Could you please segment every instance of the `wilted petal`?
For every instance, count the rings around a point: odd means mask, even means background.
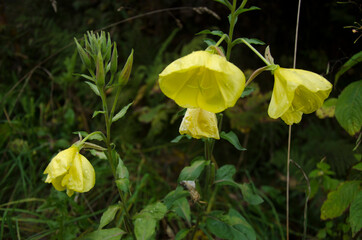
[[[220,139],[217,124],[216,113],[209,112],[200,108],[195,109],[187,109],[186,113],[183,119],[179,130],[180,134],[187,134],[193,137],[198,139],[203,137],[208,138]]]
[[[234,106],[236,102],[241,95],[245,85],[245,77],[241,70],[221,56],[204,51],[198,51],[192,53],[173,62],[165,68],[159,76],[159,82],[162,92],[167,96],[175,101],[179,106],[187,108],[201,108],[214,113],[220,112],[229,107]]]

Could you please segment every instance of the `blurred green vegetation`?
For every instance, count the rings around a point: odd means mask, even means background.
[[[195,50],[203,49],[207,46],[204,42],[205,36],[194,36],[200,30],[221,28],[226,31],[225,8],[213,1],[199,0],[115,1],[111,0],[21,1],[0,1],[0,142],[0,239],[76,239],[97,228],[101,214],[107,206],[118,201],[116,189],[112,182],[112,174],[106,161],[86,153],[96,171],[96,186],[88,193],[68,198],[64,192],[58,192],[44,182],[45,177],[42,173],[52,157],[60,150],[66,148],[79,139],[73,132],[102,129],[104,125],[100,117],[91,118],[94,109],[101,109],[101,104],[81,78],[74,74],[84,71],[72,38],[81,38],[86,31],[105,29],[117,43],[120,63],[124,64],[132,48],[134,52],[133,72],[119,102],[122,106],[134,101],[125,118],[115,124],[113,130],[114,141],[130,173],[130,180],[140,188],[132,209],[136,212],[143,206],[161,199],[177,186],[177,177],[183,167],[190,165],[191,160],[203,152],[203,146],[199,141],[183,139],[177,144],[170,141],[177,137],[181,117],[178,113],[181,109],[161,93],[157,83],[158,75],[168,63]],[[287,136],[288,130],[282,122],[267,118],[267,108],[273,83],[271,75],[263,73],[251,86],[255,89],[248,98],[241,98],[235,107],[224,113],[223,130],[236,132],[246,151],[240,153],[224,140],[217,141],[214,154],[219,165],[232,164],[237,166],[236,179],[243,182],[251,182],[266,201],[257,207],[240,205],[241,194],[226,188],[220,190],[215,203],[220,208],[231,206],[240,211],[257,232],[258,239],[280,239],[279,228],[284,228]],[[330,1],[304,1],[302,4],[297,66],[323,75],[332,82],[337,71],[352,55],[360,51],[362,39],[353,43],[360,33],[355,33],[344,27],[360,21],[362,4],[358,1],[347,4]],[[322,161],[330,165],[334,181],[361,180],[361,172],[352,168],[361,158],[361,147],[356,147],[357,136],[349,136],[334,118],[320,119],[312,114],[303,116],[303,122],[293,127],[292,151],[291,157],[308,174],[317,168],[317,164]],[[257,38],[269,44],[276,63],[291,68],[293,52],[297,1],[270,1],[250,0],[248,4],[260,7],[262,11],[254,11],[240,17],[234,37]],[[331,188],[321,185],[309,202],[308,221],[308,239],[349,239],[350,231],[347,224],[347,214],[333,220],[321,221],[321,206]],[[291,166],[291,239],[301,239],[306,183],[299,168]],[[230,59],[248,75],[262,64],[246,47],[236,47]],[[362,79],[362,73],[359,64],[342,76],[331,95],[336,97],[351,82]],[[167,229],[175,234],[184,224],[170,217],[161,223],[158,239],[170,239]],[[266,46],[259,46],[258,50],[263,51]]]

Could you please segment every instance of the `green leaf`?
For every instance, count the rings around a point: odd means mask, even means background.
[[[88,140],[92,140],[103,141],[103,138],[101,132],[93,132],[89,134],[87,132],[83,131],[76,131],[78,132],[73,132],[73,134],[75,134],[79,135],[79,134],[84,138],[91,134],[93,135],[89,137]]]
[[[324,175],[323,178],[323,186],[326,191],[331,191],[337,189],[337,188],[340,183],[340,181],[336,179],[332,178],[327,175]]]
[[[103,214],[101,218],[100,223],[98,229],[101,229],[108,224],[113,220],[117,212],[120,208],[121,207],[117,204],[118,205],[110,205],[107,209]]]
[[[155,234],[155,230],[157,222],[163,218],[167,211],[167,207],[162,203],[160,202],[156,202],[156,203],[146,206],[141,212],[134,216],[134,223],[135,229],[134,229],[136,237],[137,240],[145,240],[152,239]]]
[[[126,232],[118,228],[111,228],[109,229],[105,229],[97,230],[91,233],[86,235],[83,239],[86,240],[120,240],[122,237]]]
[[[186,238],[190,230],[191,229],[182,229],[176,234],[175,239],[176,240],[182,240]]]
[[[239,7],[236,11],[235,13],[236,15],[240,15],[242,13],[255,10],[260,10],[260,8],[255,6],[253,6],[249,8],[243,8]]]
[[[130,183],[129,179],[117,179],[115,182],[117,186],[118,189],[125,193],[128,193],[129,191],[129,187]]]
[[[311,191],[310,194],[309,199],[311,199],[315,196],[318,191],[319,187],[319,182],[318,180],[314,178],[315,179],[311,179],[310,182]]]
[[[221,37],[226,34],[221,31],[217,30],[209,31],[211,30],[204,30],[202,31],[201,31],[195,35],[208,34],[209,34]]]
[[[232,43],[232,47],[233,46],[237,44],[245,44],[244,41],[250,44],[264,45],[266,44],[262,41],[254,38],[249,39],[251,38],[239,38],[235,39]]]
[[[251,186],[247,183],[244,183],[240,185],[240,188],[242,192],[244,198],[248,203],[252,205],[256,205],[260,204],[264,201],[260,196],[255,193],[254,192]]]
[[[166,205],[160,202],[157,202],[146,206],[141,212],[134,216],[135,219],[140,218],[146,218],[148,217],[156,220],[160,220],[163,218],[167,211],[167,209]]]
[[[207,38],[205,40],[204,38],[204,42],[208,45],[206,46],[212,46],[216,45],[216,42],[212,39]]]
[[[80,76],[87,79],[88,80],[95,82],[96,80],[96,79],[90,76],[83,74],[79,74],[75,73],[72,75],[79,76]]]
[[[316,115],[321,119],[323,119],[329,117],[334,117],[335,113],[335,110],[336,104],[338,100],[337,98],[328,98],[318,110],[317,108]]]
[[[156,224],[157,222],[155,219],[148,217],[144,218],[138,218],[134,220],[134,229],[135,235],[137,240],[151,240],[155,233]]]
[[[117,177],[116,181],[115,181],[118,188],[119,189],[125,193],[129,192],[129,183],[130,185],[129,178],[129,173],[127,168],[124,164],[124,163],[118,154],[118,164],[116,170],[116,177]]]
[[[92,118],[93,118],[99,114],[105,114],[105,111],[94,111],[93,116],[92,114]]]
[[[129,173],[127,168],[124,164],[124,163],[120,157],[118,155],[118,164],[116,170],[116,175],[117,179],[121,179],[125,178],[128,179],[129,177]]]
[[[362,162],[359,163],[353,166],[353,170],[354,169],[361,171],[362,171]]]
[[[354,199],[359,189],[361,182],[359,181],[346,181],[341,184],[336,190],[329,193],[321,208],[321,218],[322,220],[331,219],[341,216],[343,213],[348,207]]]
[[[181,198],[175,201],[173,204],[172,210],[174,210],[178,216],[184,219],[185,219],[189,226],[191,226],[191,214],[190,205],[187,199],[187,198],[183,197],[185,198]]]
[[[358,133],[361,129],[362,121],[362,80],[358,81],[350,84],[343,90],[338,99],[336,106],[335,115],[337,120],[342,127],[351,135]]]
[[[184,190],[183,187],[179,186],[176,189],[168,193],[163,200],[164,204],[166,205],[167,209],[171,209],[171,206],[172,208],[174,202],[181,198],[183,198],[189,195],[188,191]]]
[[[101,133],[99,132],[100,133],[96,133],[89,137],[88,140],[92,140],[103,141],[104,139]]]
[[[341,75],[342,75],[351,68],[355,65],[362,61],[362,51],[360,51],[349,59],[340,69],[335,76],[334,86],[336,86]]]
[[[186,180],[195,181],[199,176],[203,170],[207,163],[208,165],[209,161],[203,160],[196,160],[198,161],[194,161],[191,166],[187,167],[186,167],[182,170],[178,179],[178,183],[179,182]]]
[[[215,184],[220,185],[230,185],[235,187],[239,187],[239,184],[235,182],[234,183],[233,176],[236,171],[235,167],[232,165],[224,165],[217,170],[215,178]]]
[[[356,237],[354,236],[361,230],[362,226],[362,190],[359,190],[358,194],[357,195],[351,204],[349,214],[350,212],[349,220],[351,227],[352,233],[352,237]]]
[[[124,107],[112,118],[112,122],[114,122],[118,120],[123,117],[126,113],[128,109],[133,103],[132,101],[131,103],[130,103]]]
[[[206,225],[208,230],[219,238],[229,240],[255,240],[256,238],[255,232],[248,222],[234,209],[230,209],[228,214],[224,215],[221,211],[217,211],[211,212],[209,216],[206,221]]]
[[[96,95],[100,96],[99,90],[98,89],[96,85],[90,82],[86,81],[84,82],[89,85],[92,90]]]
[[[213,0],[220,3],[224,5],[230,9],[231,11],[232,7],[231,3],[227,0]]]
[[[181,141],[179,140],[183,140],[181,139],[186,138],[190,140],[191,138],[192,140],[192,137],[188,135],[180,135],[178,136],[172,140],[170,141],[173,143],[177,143]]]
[[[220,134],[220,137],[226,140],[232,144],[237,150],[242,151],[246,150],[246,148],[242,147],[237,136],[234,132],[230,131],[229,133],[225,133],[223,130]]]
[[[241,96],[241,98],[246,98],[244,97],[248,96],[255,91],[256,88],[255,87],[247,86],[246,86]]]

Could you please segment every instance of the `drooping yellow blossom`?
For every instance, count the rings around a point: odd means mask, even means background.
[[[172,99],[180,106],[186,108],[201,108],[210,112],[217,113],[235,105],[236,102],[243,92],[245,85],[245,77],[242,71],[233,64],[227,61],[225,57],[204,51],[197,51],[176,60],[166,67],[159,75],[159,84],[162,91],[165,95]]]
[[[332,84],[320,75],[312,72],[298,69],[290,69],[278,67],[274,72],[275,81],[270,104],[268,110],[268,115],[272,118],[276,119],[280,117],[286,124],[291,125],[294,123],[300,123],[303,113],[309,114],[321,107],[324,101],[329,95],[332,89]]]
[[[217,124],[216,113],[209,112],[200,108],[188,108],[183,119],[179,129],[180,134],[187,134],[194,138],[199,139],[203,137],[208,138],[220,139]]]
[[[48,175],[45,181],[47,183],[52,183],[55,189],[59,191],[67,190],[67,194],[69,197],[73,195],[74,192],[86,192],[90,190],[95,184],[95,172],[91,164],[84,156],[79,153],[79,148],[73,145],[69,148],[58,153],[51,161],[43,173]]]

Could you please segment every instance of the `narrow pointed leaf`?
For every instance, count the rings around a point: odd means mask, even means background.
[[[362,50],[354,55],[345,63],[343,65],[340,69],[335,76],[334,86],[336,86],[340,77],[347,71],[354,66],[359,63],[362,62]]]
[[[213,1],[218,2],[224,5],[230,9],[231,11],[232,7],[231,3],[227,0],[215,0]]]
[[[209,30],[204,30],[200,32],[195,35],[208,34],[215,35],[221,37],[224,35],[225,35],[222,31],[216,30],[211,31]]]
[[[242,151],[246,150],[246,148],[242,147],[237,136],[234,132],[230,131],[229,133],[225,133],[223,130],[220,134],[220,137],[230,142],[237,150]]]
[[[240,14],[248,11],[259,10],[260,10],[260,8],[255,6],[253,6],[249,8],[242,8],[236,9],[238,10],[234,13],[237,15],[241,15]]]
[[[266,44],[262,41],[258,39],[254,38],[239,38],[235,39],[232,43],[233,46],[237,44],[246,44],[243,41],[243,40],[250,44],[264,45]]]
[[[99,90],[98,89],[96,85],[90,82],[86,81],[85,83],[89,85],[92,90],[96,95],[100,96]]]
[[[117,203],[116,205],[112,205],[107,208],[107,209],[102,215],[98,229],[101,229],[108,224],[113,220],[117,212],[120,208],[120,207]]]
[[[105,111],[94,111],[93,116],[92,114],[92,118],[93,118],[99,114],[105,114]]]
[[[131,103],[130,103],[124,107],[112,118],[112,122],[114,122],[118,120],[123,117],[126,113],[128,109],[133,103],[132,101]]]

